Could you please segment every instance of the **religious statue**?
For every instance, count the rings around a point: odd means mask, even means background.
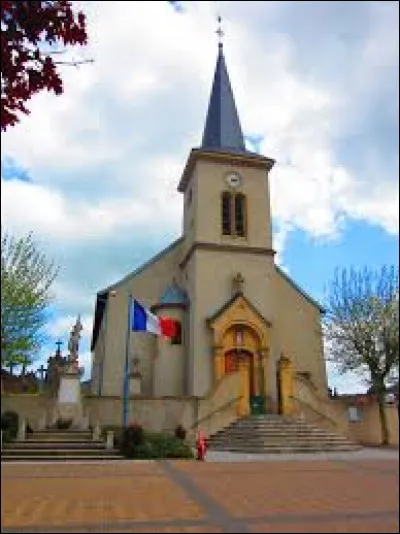
[[[78,361],[79,341],[81,337],[80,331],[81,332],[83,328],[79,315],[78,318],[71,332],[70,338],[68,344],[69,355],[68,358],[68,362],[73,365],[76,370],[78,367]]]
[[[234,278],[233,276],[232,283],[232,292],[234,295],[238,293],[243,293],[243,285],[245,281],[245,280],[239,271]]]

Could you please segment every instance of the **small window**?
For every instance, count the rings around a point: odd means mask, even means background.
[[[232,217],[231,208],[231,201],[232,195],[228,192],[224,192],[222,195],[222,235],[232,235],[232,226],[231,215]]]
[[[177,321],[176,322],[176,335],[172,338],[171,339],[171,344],[174,345],[181,345],[182,343],[182,329],[181,322]]]
[[[351,422],[359,422],[361,419],[357,406],[349,406],[348,411],[348,420]]]
[[[237,236],[244,237],[245,235],[245,196],[242,194],[235,194],[235,232]]]
[[[189,189],[188,193],[188,197],[187,201],[189,207],[190,206],[192,201],[192,189]]]

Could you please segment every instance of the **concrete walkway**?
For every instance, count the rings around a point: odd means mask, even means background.
[[[299,453],[291,454],[286,453],[282,454],[257,454],[230,452],[208,451],[206,458],[206,462],[257,462],[310,461],[314,460],[323,461],[352,461],[372,459],[393,460],[399,460],[399,450],[390,448],[385,449],[379,448],[363,448],[358,451],[344,452]]]
[[[223,452],[217,462],[216,453],[210,453],[207,462],[183,461],[115,461],[107,463],[51,463],[35,464],[3,463],[1,471],[1,533],[104,532],[226,532],[230,533],[283,532],[399,532],[399,508],[398,451],[365,449],[359,452],[330,455],[322,459],[320,455],[282,455],[264,458],[247,455],[243,459]]]

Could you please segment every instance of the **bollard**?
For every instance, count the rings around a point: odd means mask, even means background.
[[[114,446],[114,433],[111,429],[110,431],[107,431],[106,442],[106,449],[109,450],[113,450]]]
[[[18,431],[17,440],[20,441],[25,441],[26,437],[26,421],[25,419],[21,419]]]
[[[101,431],[99,423],[97,422],[94,427],[93,429],[93,433],[92,437],[93,441],[97,441],[100,439],[101,435]]]

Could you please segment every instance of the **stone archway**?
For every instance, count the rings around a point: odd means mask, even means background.
[[[221,345],[223,357],[223,371],[224,375],[232,372],[240,372],[241,378],[241,401],[239,407],[240,415],[244,415],[252,411],[262,412],[264,404],[265,385],[265,372],[261,356],[261,341],[259,335],[253,327],[242,323],[235,323],[226,329],[221,340]]]
[[[213,356],[214,378],[217,383],[231,370],[226,362],[230,360],[236,360],[233,371],[240,371],[240,392],[241,400],[238,407],[238,415],[245,415],[257,408],[263,412],[267,391],[266,382],[269,350],[268,345],[270,323],[265,319],[243,295],[238,294],[208,321],[213,331],[214,337]]]

